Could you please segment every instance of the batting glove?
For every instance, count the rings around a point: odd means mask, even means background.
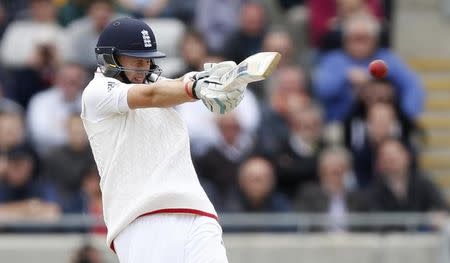
[[[244,92],[246,87],[244,86],[235,89],[225,91],[221,82],[220,81],[221,76],[236,66],[236,63],[231,61],[221,62],[221,63],[205,65],[205,71],[195,75],[195,80],[193,88],[193,93],[198,99],[202,100],[203,104],[212,112],[219,114],[224,114],[232,110],[242,101]]]
[[[193,90],[195,95],[198,99],[202,100],[203,104],[212,112],[219,114],[224,114],[234,109],[242,100],[244,95],[245,87],[244,87],[230,91],[224,91],[223,86],[221,83],[213,79],[208,78],[204,78],[194,82]]]

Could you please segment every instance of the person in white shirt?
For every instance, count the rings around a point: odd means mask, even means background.
[[[150,27],[142,21],[130,18],[120,18],[110,23],[101,34],[95,50],[99,66],[94,78],[85,89],[82,96],[82,118],[99,172],[105,222],[108,229],[107,243],[117,255],[121,263],[160,262],[228,262],[222,240],[222,230],[217,221],[217,213],[201,186],[192,163],[187,129],[180,116],[172,107],[187,102],[200,100],[214,113],[226,113],[234,109],[242,100],[246,86],[238,86],[225,90],[218,79],[237,64],[233,62],[224,62],[209,66],[205,71],[188,73],[181,78],[172,80],[159,77],[161,71],[153,59],[166,56],[157,50],[156,40]]]
[[[77,64],[63,64],[57,72],[56,82],[54,86],[46,90],[40,92],[36,94],[31,98],[27,113],[27,123],[30,133],[32,142],[39,154],[44,156],[57,146],[61,146],[68,141],[66,124],[69,118],[72,114],[81,112],[81,95],[83,87],[86,83],[87,75],[83,67]]]
[[[34,0],[30,2],[30,18],[22,20],[14,20],[6,29],[0,47],[0,55],[2,60],[2,64],[7,68],[17,68],[29,66],[33,66],[38,63],[41,50],[43,47],[48,48],[55,49],[56,55],[60,53],[59,47],[63,40],[63,29],[57,24],[56,17],[56,9],[51,0]]]
[[[177,107],[178,112],[180,113],[187,126],[191,144],[191,152],[194,159],[203,155],[212,147],[221,142],[221,137],[220,132],[217,126],[215,114],[206,109],[202,104],[183,104]],[[241,126],[246,137],[255,137],[260,124],[261,114],[258,102],[253,93],[248,89],[246,89],[243,100],[235,110],[236,114],[235,114],[240,126]]]
[[[64,45],[62,45],[64,50],[63,55],[64,60],[78,63],[89,69],[95,69],[97,63],[95,55],[91,52],[93,48],[95,48],[97,41],[101,33],[108,24],[117,16],[114,12],[112,1],[104,0],[93,0],[88,3],[87,15],[70,23],[65,31]]]

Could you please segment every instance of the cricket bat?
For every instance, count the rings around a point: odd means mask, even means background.
[[[277,66],[281,58],[281,54],[277,52],[262,52],[254,54],[248,57],[231,70],[223,75],[221,78],[221,82],[226,90],[232,87],[243,85],[245,85],[249,83],[263,80],[270,76],[274,70]]]

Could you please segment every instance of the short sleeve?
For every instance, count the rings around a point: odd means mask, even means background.
[[[126,84],[112,78],[103,78],[95,79],[88,85],[83,93],[82,102],[83,104],[82,117],[88,119],[89,121],[96,122],[100,121],[118,114],[124,114],[130,110],[127,99],[128,90],[134,85],[132,84]]]

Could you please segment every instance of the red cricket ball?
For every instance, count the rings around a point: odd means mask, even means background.
[[[378,60],[380,59],[372,61],[369,65],[369,70],[372,76],[378,79],[385,78],[388,72],[388,68],[386,64],[383,60]]]

